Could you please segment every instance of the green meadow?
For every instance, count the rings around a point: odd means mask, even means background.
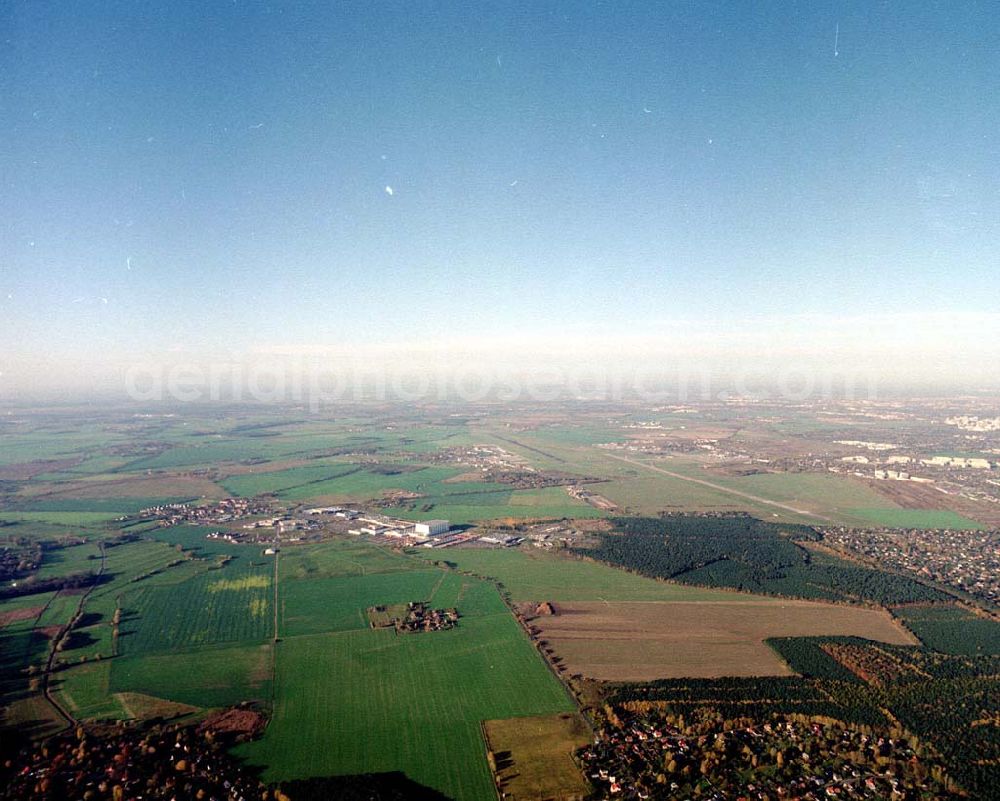
[[[500,582],[515,602],[526,601],[730,601],[742,597],[731,592],[687,586],[653,579],[622,571],[598,562],[536,550],[518,549],[478,549],[451,549],[441,552],[419,550],[414,552],[425,559],[444,560],[459,570]]]
[[[393,631],[364,629],[283,639],[277,646],[277,678],[273,718],[261,739],[239,747],[238,754],[265,768],[264,778],[277,780],[337,774],[402,771],[413,780],[459,801],[486,801],[495,796],[480,729],[481,720],[570,711],[575,707],[506,609],[490,614],[464,617],[456,629],[419,635],[396,635]]]

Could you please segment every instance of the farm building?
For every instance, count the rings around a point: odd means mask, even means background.
[[[374,536],[383,534],[390,529],[386,526],[377,524],[373,524],[360,529],[360,533]]]
[[[430,520],[416,523],[415,528],[416,534],[424,536],[435,536],[449,532],[450,526],[448,520]]]

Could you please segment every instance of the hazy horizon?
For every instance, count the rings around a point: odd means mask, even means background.
[[[790,12],[785,4],[503,3],[481,8],[464,4],[273,5],[242,1],[212,5],[83,3],[61,8],[14,1],[0,9],[6,44],[0,59],[0,118],[7,145],[0,150],[0,398],[122,391],[129,368],[220,370],[227,365],[361,365],[373,371],[698,372],[774,381],[790,371],[812,376],[874,375],[881,387],[1000,387],[1000,241],[1000,162],[996,158],[1000,99],[992,88],[1000,63],[994,43],[1000,19],[986,4],[817,2]]]

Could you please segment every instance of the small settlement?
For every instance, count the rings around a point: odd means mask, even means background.
[[[368,608],[369,619],[372,628],[392,628],[398,633],[408,633],[438,631],[454,628],[459,618],[457,609],[434,609],[429,607],[427,603],[420,601],[414,601],[409,603],[389,606],[379,605]]]

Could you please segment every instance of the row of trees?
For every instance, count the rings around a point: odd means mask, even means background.
[[[17,582],[16,586],[12,585],[0,588],[0,600],[41,593],[66,589],[76,589],[93,585],[101,582],[103,578],[95,573],[82,572],[68,575],[41,579],[31,578]]]

